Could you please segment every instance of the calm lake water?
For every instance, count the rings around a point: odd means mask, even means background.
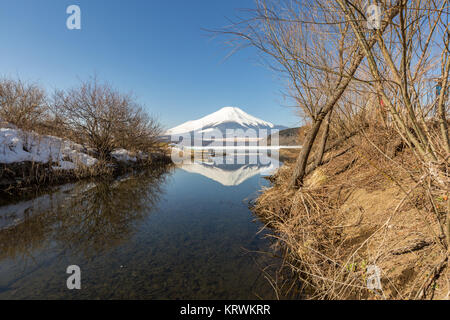
[[[271,256],[270,242],[260,230],[262,226],[248,208],[249,201],[256,198],[260,189],[269,184],[260,174],[270,173],[269,167],[262,165],[216,165],[212,163],[196,163],[161,172],[142,172],[111,180],[82,182],[58,187],[52,192],[14,203],[0,203],[0,299],[231,299],[275,299],[274,292],[261,270],[268,267],[276,268],[279,260]],[[70,265],[78,265],[81,269],[81,290],[68,290],[66,268]]]

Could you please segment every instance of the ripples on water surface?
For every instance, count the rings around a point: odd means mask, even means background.
[[[267,254],[255,253],[259,251],[270,252],[269,243],[259,231],[262,226],[248,210],[248,201],[255,198],[259,189],[268,183],[259,174],[268,167],[253,165],[216,166],[205,163],[198,163],[172,169],[168,172],[143,172],[111,180],[75,183],[58,187],[54,191],[29,200],[0,206],[0,299],[42,298],[59,299],[82,298],[97,299],[236,299],[275,298],[272,288],[261,272],[261,268],[277,262]],[[80,265],[82,290],[67,290],[66,285],[66,269],[68,265]]]

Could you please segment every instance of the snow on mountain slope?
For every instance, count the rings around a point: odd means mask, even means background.
[[[225,107],[200,119],[189,121],[166,131],[165,135],[174,135],[197,131],[206,132],[212,128],[217,128],[221,130],[230,128],[231,129],[245,128],[264,129],[276,129],[278,127],[273,124],[250,115],[239,108],[235,107]]]

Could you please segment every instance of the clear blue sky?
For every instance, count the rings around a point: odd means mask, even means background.
[[[274,123],[289,126],[298,125],[299,120],[281,94],[282,83],[272,71],[262,66],[254,49],[245,49],[225,60],[231,49],[225,45],[225,38],[213,38],[201,28],[216,29],[228,25],[228,18],[234,18],[241,8],[251,8],[254,4],[252,0],[68,0],[0,0],[0,75],[19,78],[43,84],[50,93],[56,88],[67,88],[77,84],[80,79],[85,79],[94,74],[125,92],[133,92],[150,113],[156,115],[167,129],[185,121],[201,117],[227,105],[238,106],[248,113]],[[66,25],[66,8],[73,3],[81,7],[82,30],[67,30]]]

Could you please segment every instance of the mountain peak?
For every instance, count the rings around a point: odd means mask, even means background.
[[[275,128],[275,125],[271,123],[255,117],[245,112],[241,108],[230,106],[226,106],[200,119],[188,121],[167,131],[166,135],[181,134],[196,131],[201,131],[206,129],[215,128],[221,129],[228,128],[240,128],[244,129],[253,128],[255,129],[260,128],[271,129]]]
[[[232,106],[227,106],[223,107],[217,111],[236,111],[234,110],[243,111],[240,108]]]
[[[227,106],[223,107],[215,112],[220,113],[244,113],[245,115],[245,112],[241,109],[237,107],[231,106]]]

